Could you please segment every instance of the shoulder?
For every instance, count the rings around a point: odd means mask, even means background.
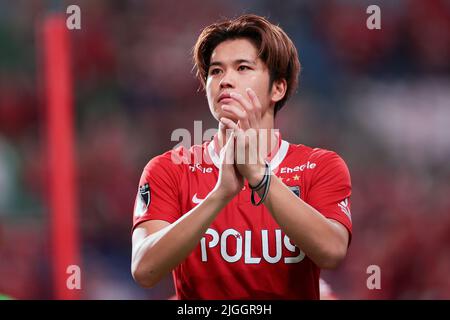
[[[335,171],[333,170],[343,171],[348,174],[348,169],[347,165],[345,161],[337,152],[330,150],[322,148],[312,147],[301,144],[290,144],[289,152],[292,156],[296,158],[300,158],[304,159],[305,164],[311,169],[315,169],[316,170],[311,170],[311,174],[326,171]]]
[[[334,151],[321,148],[311,148],[311,150],[309,158],[310,160],[315,161],[324,165],[326,164],[335,163],[339,163],[345,165],[345,161],[344,160],[338,153]]]
[[[308,146],[308,145],[301,144],[297,144],[289,143],[289,152],[305,154],[313,159],[321,159],[336,155],[338,154],[334,151],[322,148]]]
[[[309,162],[316,163],[316,170],[312,174],[311,178],[314,181],[321,181],[325,183],[327,181],[335,185],[335,186],[340,185],[350,186],[351,184],[350,172],[346,163],[344,160],[337,152],[325,149],[317,148],[313,148],[309,158]]]
[[[166,171],[177,172],[181,172],[187,168],[188,166],[196,163],[200,161],[204,158],[204,152],[206,147],[206,143],[202,145],[194,145],[189,148],[183,146],[179,146],[173,149],[167,151],[150,159],[144,168],[144,172],[157,171],[161,170]]]
[[[333,160],[334,159],[340,159],[343,161],[342,157],[338,153],[334,151],[322,148],[313,147],[302,144],[295,144],[289,143],[289,148],[288,155],[300,157],[305,157],[309,160],[312,160],[320,162]]]
[[[173,173],[177,172],[182,171],[182,167],[186,157],[186,151],[184,147],[179,147],[176,149],[169,150],[150,159],[145,166],[143,170],[143,175],[152,174],[157,174],[162,172]]]

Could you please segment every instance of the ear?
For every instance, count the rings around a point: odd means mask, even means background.
[[[282,100],[286,93],[287,87],[287,83],[285,79],[283,78],[284,79],[276,80],[274,81],[272,85],[271,92],[271,98],[272,102],[276,103],[281,100]]]

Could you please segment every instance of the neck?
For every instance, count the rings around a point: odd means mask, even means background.
[[[274,129],[274,120],[273,116],[271,117],[266,117],[261,120],[261,126],[260,130],[264,130],[259,132],[259,143],[263,143],[265,148],[263,149],[264,151],[262,155],[265,159],[271,151],[277,147],[278,139],[278,135],[275,133],[279,130]],[[226,129],[220,122],[217,136],[218,138],[218,145],[221,151],[226,142]]]

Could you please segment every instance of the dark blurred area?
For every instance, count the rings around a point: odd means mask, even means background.
[[[72,3],[81,7],[81,30],[71,30],[72,64],[74,80],[77,179],[82,260],[82,299],[166,299],[174,293],[171,275],[153,289],[143,290],[134,283],[130,273],[132,210],[142,169],[151,158],[175,146],[179,141],[171,141],[171,132],[179,127],[193,131],[195,120],[203,120],[203,130],[217,127],[193,72],[190,52],[202,28],[224,17],[234,17],[244,13],[254,13],[266,16],[285,30],[297,46],[302,67],[298,92],[277,115],[276,124],[286,141],[335,150],[347,161],[352,177],[353,238],[347,259],[338,269],[321,273],[340,299],[450,299],[450,88],[450,2],[434,0],[368,1],[173,1],[68,1],[62,10]],[[51,299],[51,249],[49,235],[48,174],[45,134],[45,102],[43,98],[41,55],[38,30],[52,3],[42,0],[0,0],[0,292],[18,299]],[[381,30],[368,30],[366,7],[376,3],[381,9]],[[381,290],[369,290],[366,285],[369,265],[378,265],[381,270]]]

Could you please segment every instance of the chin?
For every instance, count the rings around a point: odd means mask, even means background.
[[[221,112],[216,112],[216,116],[217,120],[220,120],[220,118],[224,117],[229,119],[236,123],[238,122],[238,120],[234,115],[227,112],[219,111]]]

